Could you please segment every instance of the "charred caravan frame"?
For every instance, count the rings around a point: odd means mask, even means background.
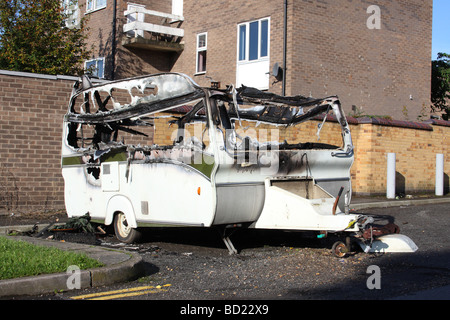
[[[234,227],[317,232],[319,238],[331,232],[356,240],[366,252],[380,251],[413,252],[418,248],[408,237],[399,234],[392,226],[374,227],[372,217],[349,213],[351,194],[350,169],[354,160],[353,146],[349,126],[337,97],[317,99],[300,96],[286,97],[246,87],[236,89],[231,86],[224,90],[200,87],[184,74],[165,73],[93,85],[86,76],[75,83],[63,127],[62,156],[62,171],[65,183],[65,202],[69,217],[80,216],[89,213],[92,218],[107,225],[114,224],[116,235],[121,241],[130,242],[137,240],[140,226],[171,226],[220,227],[223,232],[223,240],[232,254],[236,252],[227,232]],[[297,125],[323,115],[323,120],[318,129],[318,137],[330,112],[334,113],[341,129],[341,146],[310,142],[292,141],[296,139]],[[348,251],[348,243],[336,242],[332,249],[339,257]],[[174,129],[169,136],[169,125]]]

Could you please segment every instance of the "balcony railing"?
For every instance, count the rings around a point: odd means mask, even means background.
[[[185,48],[181,41],[184,36],[184,31],[181,27],[185,17],[164,13],[143,8],[136,7],[124,12],[124,14],[127,18],[127,22],[123,27],[123,32],[128,36],[123,38],[122,45],[129,47],[136,47],[154,50],[177,51],[181,51]],[[159,19],[159,24],[155,21]]]

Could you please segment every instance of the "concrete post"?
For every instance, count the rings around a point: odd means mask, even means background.
[[[444,154],[437,154],[436,157],[436,183],[435,188],[436,188],[435,192],[436,196],[443,196],[444,194]]]
[[[390,199],[395,199],[396,183],[396,154],[394,153],[388,153],[387,160],[387,198]]]

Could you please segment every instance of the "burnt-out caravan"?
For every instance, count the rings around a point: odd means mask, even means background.
[[[303,96],[285,97],[248,87],[220,89],[200,87],[184,74],[165,73],[93,85],[89,79],[85,77],[76,82],[64,120],[62,146],[62,171],[65,183],[65,202],[68,215],[73,218],[88,213],[94,219],[108,225],[114,224],[116,236],[123,242],[135,242],[141,226],[183,226],[228,228],[232,227],[316,232],[319,237],[332,233],[356,240],[365,251],[390,251],[414,252],[417,248],[410,238],[399,234],[390,226],[374,227],[372,217],[348,212],[352,194],[350,170],[354,160],[354,150],[349,126],[337,97],[318,99]],[[325,133],[327,118],[338,122],[340,130],[332,136],[335,145],[319,143],[317,137]],[[302,125],[317,125],[317,136],[302,136]],[[343,241],[336,243],[333,249],[338,256],[345,255],[349,244]],[[223,238],[231,253],[236,250],[225,232]]]

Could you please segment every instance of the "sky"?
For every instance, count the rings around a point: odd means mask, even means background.
[[[450,54],[450,0],[433,0],[433,37],[432,58],[434,61],[437,57],[437,53],[442,52]]]

